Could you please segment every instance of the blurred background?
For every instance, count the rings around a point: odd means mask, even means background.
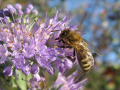
[[[39,11],[39,13],[40,17],[44,17],[46,13],[47,12],[50,17],[54,15],[55,11],[55,6],[57,10],[61,10],[60,18],[62,19],[64,16],[70,12],[71,19],[70,24],[79,23],[78,29],[81,30],[83,30],[83,33],[87,33],[83,35],[84,38],[92,43],[97,47],[98,47],[103,54],[103,56],[100,56],[96,54],[93,54],[95,61],[95,65],[88,74],[85,75],[86,78],[87,76],[90,80],[85,86],[85,90],[120,90],[120,0],[74,0],[0,0],[0,9],[5,8],[7,4],[11,4],[13,5],[17,3],[21,4],[23,7],[24,8],[30,3],[35,6],[33,7]]]

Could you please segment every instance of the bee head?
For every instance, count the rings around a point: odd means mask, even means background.
[[[64,37],[69,34],[70,30],[68,29],[66,29],[62,31],[60,35],[61,38],[65,38]]]

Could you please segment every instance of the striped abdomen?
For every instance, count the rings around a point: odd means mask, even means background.
[[[88,72],[90,70],[91,66],[89,62],[90,57],[88,57],[88,58],[80,60],[79,63],[81,63],[81,68],[84,72]]]
[[[83,72],[88,72],[90,70],[91,66],[91,56],[89,55],[85,52],[84,51],[80,52],[78,50],[77,54],[77,57],[79,65]]]

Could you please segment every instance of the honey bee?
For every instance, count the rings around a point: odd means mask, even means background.
[[[73,62],[76,60],[76,56],[75,55],[77,54],[78,63],[82,71],[86,73],[87,72],[90,70],[91,66],[95,65],[94,64],[94,60],[92,55],[88,47],[88,44],[94,52],[100,55],[102,55],[102,53],[98,50],[100,49],[98,49],[92,44],[83,38],[82,37],[80,34],[75,31],[72,31],[67,28],[65,29],[60,33],[59,37],[54,40],[58,40],[58,42],[63,42],[63,46],[58,46],[61,48],[73,48],[74,50],[73,54],[74,58],[73,58],[69,56],[65,56],[68,58]]]

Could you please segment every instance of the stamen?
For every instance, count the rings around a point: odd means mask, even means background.
[[[58,46],[54,46],[54,48],[58,48]]]

